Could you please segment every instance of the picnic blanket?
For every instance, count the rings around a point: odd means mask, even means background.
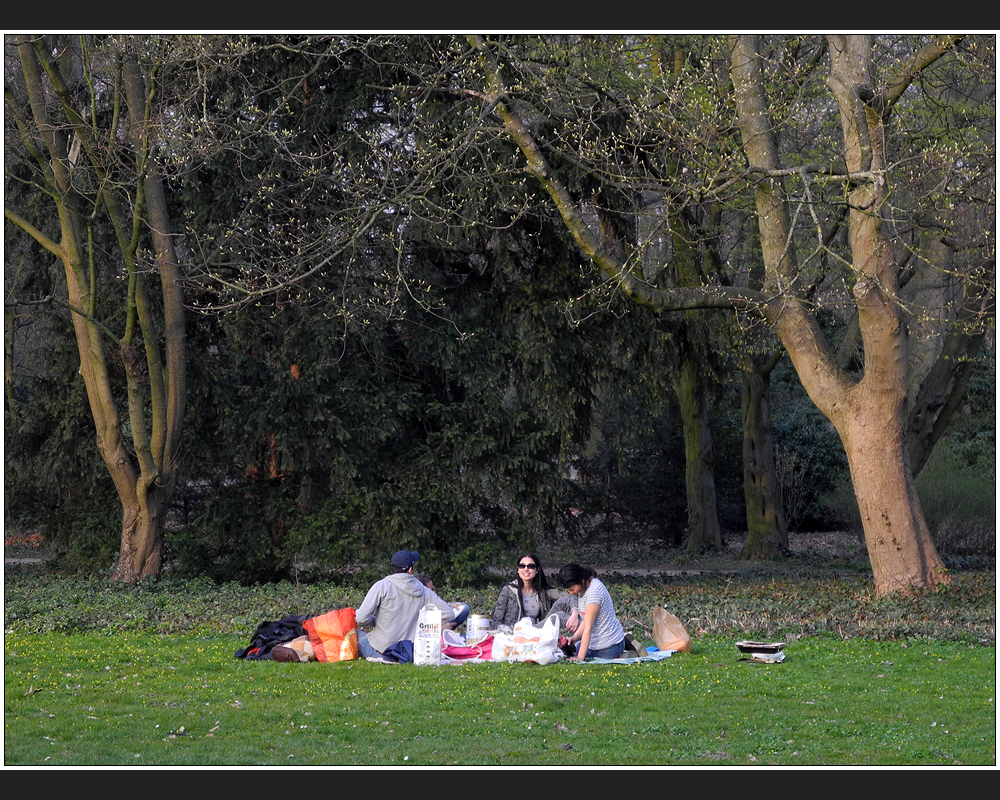
[[[678,651],[673,650],[655,651],[649,651],[646,656],[638,657],[613,659],[593,658],[583,662],[571,662],[577,664],[591,665],[602,664],[636,664],[646,662],[658,662],[668,658]],[[491,658],[475,657],[454,658],[448,656],[443,650],[441,662],[442,665],[455,664],[483,663],[509,663],[505,661],[495,662]],[[397,662],[372,657],[366,660],[378,663],[397,663]]]
[[[633,664],[643,662],[654,662],[663,660],[671,656],[677,650],[666,650],[662,651],[650,651],[646,656],[627,658],[606,659],[604,658],[591,658],[582,662],[572,662],[583,664]]]

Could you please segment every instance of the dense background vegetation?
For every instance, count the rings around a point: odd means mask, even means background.
[[[580,252],[552,210],[533,201],[512,142],[465,140],[458,101],[411,71],[456,45],[429,37],[344,43],[293,37],[286,41],[185,37],[158,72],[163,101],[180,134],[157,152],[187,274],[187,400],[179,476],[164,526],[169,575],[255,583],[382,563],[387,553],[406,546],[424,553],[426,569],[457,585],[481,582],[490,566],[542,541],[655,541],[670,549],[688,541],[691,502],[685,489],[685,410],[680,375],[694,375],[703,404],[699,421],[714,443],[713,477],[723,532],[746,531],[740,367],[747,357],[777,349],[773,339],[752,341],[731,310],[685,316],[656,315],[614,293]],[[122,511],[98,455],[67,310],[46,300],[62,291],[53,256],[9,222],[5,227],[8,391],[5,406],[5,526],[19,535],[43,534],[60,569],[106,575],[118,552]],[[919,478],[920,496],[937,545],[945,555],[992,554],[995,523],[995,364],[992,337],[962,360],[970,366],[962,407]],[[788,527],[795,532],[857,529],[858,515],[840,439],[810,402],[785,357],[771,377],[776,470]],[[733,197],[718,214],[706,202],[676,220],[670,254],[708,271],[723,252],[736,271],[721,280],[748,280],[755,257],[747,197]],[[93,313],[112,328],[127,316],[127,289],[96,188],[84,188],[96,198],[90,234],[101,288]],[[26,146],[8,119],[6,202],[41,231],[57,225],[38,193]],[[635,247],[626,208],[638,196],[567,159],[560,164],[577,194],[602,198],[598,223]],[[162,59],[162,41],[89,39],[93,52]],[[112,93],[89,88],[95,130],[118,119]],[[831,337],[850,337],[851,316],[832,302],[818,322]],[[700,114],[721,159],[733,136],[692,99],[687,113]],[[110,380],[117,395],[127,395],[125,350],[110,348]],[[624,113],[595,120],[587,135],[619,136],[629,128]],[[669,44],[700,69],[718,56],[680,39]],[[937,358],[941,339],[913,336],[915,360]],[[127,188],[129,165],[115,162],[111,174]],[[982,123],[972,102],[955,112]],[[359,229],[357,209],[374,209]],[[791,48],[787,57],[806,59],[808,51]],[[570,114],[553,100],[552,118]],[[202,85],[185,83],[198,67]]]

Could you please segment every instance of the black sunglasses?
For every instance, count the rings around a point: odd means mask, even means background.
[[[518,565],[518,569],[537,569],[537,564],[519,563]]]

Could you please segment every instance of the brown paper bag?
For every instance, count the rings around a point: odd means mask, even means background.
[[[657,605],[653,612],[654,621],[653,630],[653,635],[657,648],[662,651],[667,650],[685,651],[689,652],[691,648],[691,638],[677,617]]]

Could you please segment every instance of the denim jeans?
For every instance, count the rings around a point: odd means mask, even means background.
[[[357,631],[357,638],[359,654],[359,658],[382,657],[382,653],[376,650],[370,645],[368,633],[359,629]]]
[[[620,656],[625,649],[625,643],[624,639],[617,644],[604,648],[597,649],[589,648],[585,658],[593,658],[614,659]],[[577,646],[579,652],[579,642]]]
[[[454,619],[447,624],[453,624],[456,629],[462,623],[466,620],[470,612],[470,605],[463,603],[455,603],[459,608],[453,608],[455,615]]]

